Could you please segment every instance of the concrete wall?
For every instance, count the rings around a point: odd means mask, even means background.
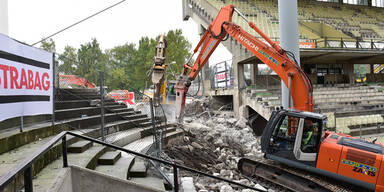
[[[72,168],[70,167],[66,168],[64,168],[60,170],[58,177],[57,175],[56,179],[54,183],[48,191],[51,192],[55,191],[56,192],[74,192],[72,184],[72,175],[71,177],[72,172]]]
[[[78,192],[83,191],[102,192],[111,191],[138,192],[156,192],[161,190],[151,189],[149,186],[151,185],[145,186],[139,185],[133,182],[116,178],[87,169],[74,166],[70,166],[70,167],[61,171],[59,175],[53,185],[48,191],[51,192]]]

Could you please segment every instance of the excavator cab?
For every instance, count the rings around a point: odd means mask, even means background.
[[[326,116],[319,114],[308,112],[293,110],[288,110],[274,111],[267,125],[264,130],[262,138],[262,150],[265,154],[266,158],[273,159],[291,165],[299,163],[311,166],[316,167],[316,161],[324,129],[323,127],[326,121]]]

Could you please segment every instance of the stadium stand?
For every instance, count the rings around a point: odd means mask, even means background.
[[[330,130],[334,130],[355,136],[359,136],[361,134],[365,137],[384,135],[384,121],[383,117],[384,107],[384,96],[380,87],[376,86],[345,86],[327,87],[315,86],[314,91],[315,112],[321,113],[325,114],[328,118],[327,126]],[[257,101],[253,106],[251,102],[249,106],[260,110],[271,111],[281,106],[281,93],[280,88],[276,87],[275,88],[265,89],[256,89],[250,88],[246,89],[248,101]]]
[[[316,1],[303,0],[298,2],[298,13],[299,25],[300,41],[305,42],[327,38],[327,40],[338,39],[348,40],[371,41],[381,41],[384,36],[384,16],[381,14],[376,14],[381,12],[382,8],[355,5],[320,2]],[[228,4],[233,4],[270,37],[273,39],[278,39],[280,31],[279,30],[278,13],[277,0],[253,0],[249,1],[229,0],[208,0],[212,5],[219,9],[221,7]],[[245,22],[236,15],[234,15],[233,21],[252,33],[257,36],[248,26]]]
[[[20,163],[25,160],[26,155],[30,155],[52,139],[62,131],[71,131],[75,133],[94,138],[101,139],[100,106],[93,103],[100,95],[96,89],[61,89],[55,97],[62,99],[55,102],[56,109],[55,113],[56,117],[55,127],[52,127],[51,122],[46,123],[34,124],[30,126],[25,126],[23,133],[16,129],[0,130],[0,171],[0,175],[5,174]],[[72,136],[67,136],[68,154],[68,158],[69,164],[93,170],[125,180],[130,179],[129,181],[137,186],[151,187],[154,191],[159,190],[164,191],[165,187],[163,179],[148,175],[143,160],[134,156],[114,151],[107,147],[80,139]],[[145,111],[135,110],[115,102],[113,99],[107,98],[105,101],[105,124],[104,128],[106,133],[105,142],[116,145],[134,151],[144,153],[148,152],[154,141],[152,133],[152,124],[151,119]],[[57,143],[52,147],[43,156],[33,163],[33,179],[34,191],[55,191],[50,189],[56,185],[63,173],[61,155],[61,143]],[[183,133],[172,124],[168,124],[163,127],[166,133],[165,140],[166,141]],[[13,191],[19,191],[23,186],[23,175],[18,175],[15,181],[5,187],[4,192]]]

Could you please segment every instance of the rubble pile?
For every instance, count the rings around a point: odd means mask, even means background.
[[[205,97],[201,99],[194,99],[185,101],[187,102],[187,106],[185,108],[185,116],[194,116],[202,113],[208,109],[209,109],[212,103],[212,101],[207,97]]]
[[[202,115],[211,115],[213,111],[221,110],[221,108],[227,105],[228,105],[228,103],[224,103],[221,101],[216,100],[211,98],[212,97],[205,97],[198,99],[192,98],[188,98],[186,101],[187,106],[185,108],[185,116],[188,117],[199,117]]]
[[[204,115],[199,117],[187,117],[184,124],[185,136],[168,144],[165,151],[170,157],[176,160],[176,162],[195,169],[221,177],[233,180],[240,183],[264,189],[264,188],[243,178],[237,170],[237,163],[240,157],[251,156],[258,158],[262,158],[260,143],[259,139],[254,136],[250,128],[246,124],[246,119],[235,119],[231,113],[223,113],[215,116]],[[190,173],[181,173],[187,176],[194,176],[195,187],[201,192],[208,191],[217,191],[228,192],[237,191],[246,192],[251,190],[239,189],[222,182],[204,177],[198,177]],[[195,103],[194,106],[199,105]]]

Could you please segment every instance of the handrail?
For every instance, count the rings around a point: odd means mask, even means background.
[[[162,163],[169,166],[173,166],[174,176],[174,191],[179,191],[178,176],[178,169],[180,169],[222,181],[245,188],[250,189],[257,191],[262,191],[262,190],[223,178],[208,174],[188,167],[177,164],[173,162],[150,156],[143,154],[111,144],[93,138],[78,134],[68,131],[63,131],[45,144],[41,147],[35,152],[9,171],[9,172],[0,178],[0,192],[18,175],[22,172],[24,172],[24,176],[25,192],[33,192],[32,175],[32,164],[41,157],[53,146],[61,139],[62,140],[63,162],[63,167],[68,167],[67,154],[66,134],[71,135],[79,138],[97,143],[101,145],[109,147],[118,150],[141,157],[145,159],[154,161]]]
[[[32,167],[32,163],[39,159],[42,156],[54,145],[67,134],[67,130],[59,134],[49,141],[42,146],[35,152],[16,166],[14,167],[7,173],[1,177],[0,178],[0,191],[2,191],[5,187],[8,184],[20,173],[26,170],[27,169]]]

